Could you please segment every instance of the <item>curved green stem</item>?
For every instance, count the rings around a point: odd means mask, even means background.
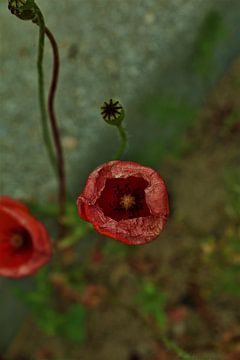
[[[117,160],[121,158],[124,153],[126,149],[127,143],[127,135],[126,130],[121,126],[123,125],[118,125],[117,127],[118,129],[121,141],[119,148],[113,158],[113,160]]]
[[[39,32],[38,55],[37,65],[38,71],[38,78],[39,100],[41,116],[42,130],[43,137],[50,161],[55,173],[57,172],[57,166],[56,157],[53,148],[49,131],[47,118],[47,114],[45,100],[44,82],[43,61],[44,50],[45,30],[45,25],[44,18],[40,10],[36,6],[36,14],[37,18],[36,21],[39,27]]]

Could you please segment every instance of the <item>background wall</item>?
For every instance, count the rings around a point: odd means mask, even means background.
[[[79,192],[89,172],[97,165],[109,159],[117,145],[118,140],[114,128],[108,127],[100,120],[99,107],[109,97],[119,97],[127,110],[127,121],[131,142],[126,158],[149,161],[157,141],[171,148],[173,118],[180,109],[182,116],[177,133],[195,118],[195,110],[206,94],[207,89],[216,81],[239,49],[240,45],[239,19],[240,5],[239,0],[150,0],[146,1],[134,0],[129,1],[123,0],[75,0],[51,2],[44,0],[38,2],[45,16],[46,23],[55,35],[60,47],[61,71],[56,104],[57,112],[66,153],[66,160],[69,179],[69,191],[75,194]],[[0,58],[1,62],[1,85],[0,153],[1,192],[16,197],[43,199],[54,192],[56,186],[42,141],[38,107],[36,63],[38,30],[36,26],[28,22],[21,21],[10,14],[4,1],[0,3],[1,18],[0,26],[1,34]],[[47,44],[45,54],[46,88],[50,77],[51,49]],[[154,121],[151,111],[155,113],[156,106],[160,112]],[[166,113],[169,107],[175,109],[172,114]],[[142,140],[145,145],[143,154]]]

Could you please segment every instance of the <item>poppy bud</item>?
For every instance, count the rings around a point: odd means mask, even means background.
[[[11,13],[15,15],[19,18],[23,20],[34,20],[36,16],[36,6],[34,2],[34,0],[9,0],[8,4],[8,8],[11,12]]]
[[[103,118],[104,121],[111,125],[118,126],[120,126],[123,120],[125,115],[124,110],[122,106],[119,101],[111,99],[107,102],[105,101],[103,105],[101,107],[101,114]]]

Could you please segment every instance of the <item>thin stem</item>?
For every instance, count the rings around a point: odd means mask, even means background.
[[[48,97],[48,108],[51,125],[56,152],[57,158],[57,168],[59,184],[59,192],[58,196],[60,208],[60,215],[65,215],[66,191],[65,168],[63,150],[61,142],[60,134],[57,122],[54,106],[54,102],[56,91],[59,74],[59,67],[60,65],[58,47],[56,41],[53,35],[49,29],[45,26],[45,32],[50,42],[52,48],[53,54],[53,66],[52,79]]]
[[[177,354],[180,358],[182,360],[194,360],[193,357],[180,347],[173,341],[169,339],[163,335],[161,335],[160,338],[163,343],[168,350],[173,352]]]
[[[154,321],[143,314],[134,306],[132,306],[123,302],[118,299],[114,302],[120,307],[125,308],[125,310],[133,314],[134,317],[139,319],[143,324],[143,325],[148,327],[151,331],[153,335],[159,342],[163,344],[166,349],[167,350],[173,352],[179,356],[179,359],[184,360],[194,360],[193,357],[184,350],[173,341],[166,337],[162,332]]]
[[[45,32],[45,25],[43,16],[38,8],[36,8],[37,22],[39,29],[39,33],[38,56],[37,64],[38,72],[38,78],[39,100],[41,117],[42,131],[43,137],[48,154],[50,162],[53,167],[55,174],[57,170],[56,157],[53,148],[49,132],[47,120],[47,114],[45,100],[44,82],[43,61],[44,50]]]
[[[151,317],[148,316],[141,311],[138,306],[132,305],[134,304],[129,304],[119,299],[119,296],[115,287],[112,291],[112,298],[113,299],[109,298],[113,303],[115,305],[126,310],[128,312],[132,314],[134,318],[138,318],[140,322],[142,322],[143,326],[149,328],[149,329],[154,337],[159,343],[163,344],[167,351],[173,352],[178,355],[180,360],[194,360],[193,357],[184,350],[173,341],[168,338],[159,327],[155,320]]]
[[[113,160],[117,160],[121,158],[124,153],[126,149],[127,143],[127,135],[126,130],[121,126],[123,125],[118,125],[120,126],[117,126],[121,140],[121,144],[120,144],[119,148],[113,158]]]

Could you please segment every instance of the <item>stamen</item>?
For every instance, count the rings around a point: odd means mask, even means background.
[[[126,194],[122,196],[120,200],[120,204],[124,209],[128,210],[134,206],[135,204],[135,198],[130,194]]]

